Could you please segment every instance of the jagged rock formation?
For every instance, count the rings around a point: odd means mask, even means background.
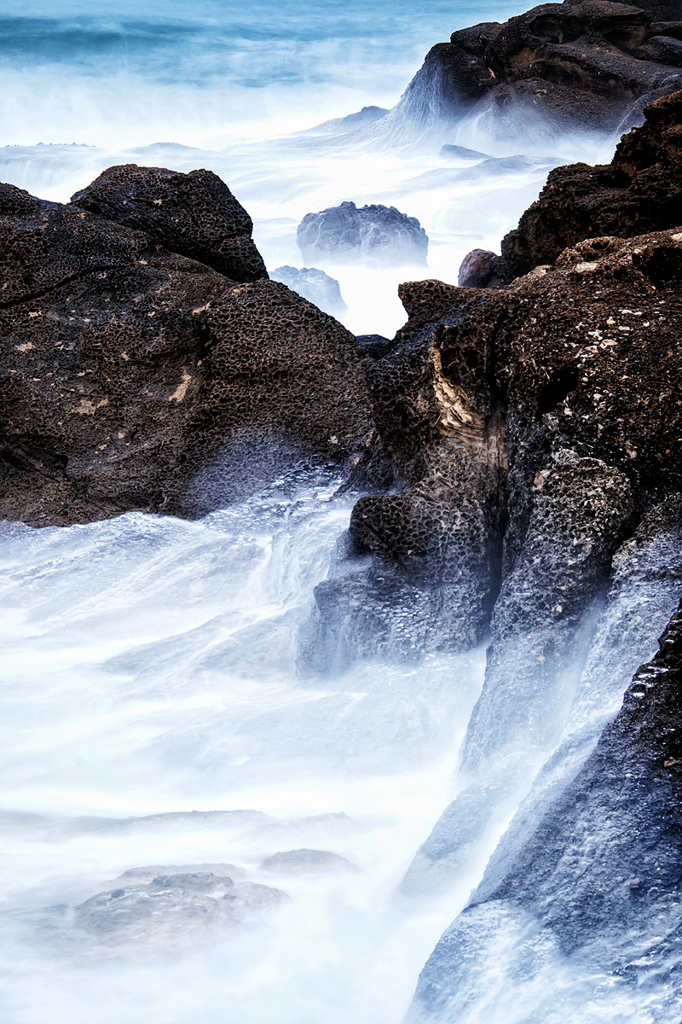
[[[370,360],[354,337],[314,306],[266,276],[250,236],[250,219],[218,177],[202,170],[188,175],[130,165],[105,172],[69,206],[41,201],[12,185],[0,185],[0,336],[3,348],[0,429],[1,517],[41,525],[91,521],[135,509],[196,516],[251,491],[304,458],[341,464],[371,427],[363,368]]]
[[[211,267],[235,282],[244,283],[268,277],[263,261],[251,237],[253,225],[250,217],[218,176],[204,169],[183,173],[128,164],[109,168],[84,189],[70,198],[73,205],[107,219],[144,232],[151,239],[166,248]]]
[[[501,872],[494,861],[466,910],[443,935],[422,973],[408,1021],[448,1022],[465,1019],[466,1012],[490,995],[481,991],[481,966],[495,955],[508,1002],[521,999],[532,1018],[545,1021],[585,1019],[584,1000],[599,1001],[594,979],[599,976],[610,1006],[617,1005],[621,990],[626,989],[629,1016],[668,1023],[679,1018],[682,918],[680,892],[682,765],[682,602],[661,638],[658,654],[635,674],[616,720],[606,727],[593,753],[562,795],[549,808],[523,846]],[[562,1016],[555,1016],[548,1000],[557,1001],[556,978],[560,978]],[[504,935],[505,953],[499,958],[500,935]],[[637,991],[643,994],[639,1017]]]
[[[661,229],[679,221],[682,205],[682,94],[676,93],[646,107],[646,124],[623,137],[610,164],[597,166],[578,164],[557,168],[551,172],[538,200],[523,214],[518,227],[504,237],[501,258],[475,250],[462,263],[460,282],[479,287],[497,287],[527,273],[535,266],[554,263],[564,249],[587,237],[609,236],[630,237]],[[474,258],[480,271],[473,271]]]
[[[404,284],[399,291],[410,317],[389,351],[368,370],[376,434],[360,462],[387,493],[363,497],[354,509],[348,538],[329,579],[316,590],[317,613],[305,635],[302,662],[309,672],[336,670],[372,653],[372,639],[383,653],[406,661],[440,649],[463,649],[490,634],[485,683],[469,725],[461,759],[462,790],[419,851],[402,888],[407,894],[447,888],[473,857],[489,857],[499,821],[512,814],[537,781],[498,857],[497,874],[514,862],[537,825],[536,813],[558,799],[591,751],[642,655],[653,654],[653,640],[682,593],[680,497],[682,407],[676,382],[682,369],[682,232],[675,208],[665,229],[630,238],[585,238],[559,254],[553,266],[541,266],[502,289],[457,288],[434,281]],[[428,973],[429,991],[417,1008],[431,1021],[459,1020],[452,1007],[441,1015],[438,991],[453,994],[459,954],[452,943],[441,948]],[[671,124],[655,119],[623,144],[636,148],[638,134],[665,135]],[[654,110],[680,110],[680,96],[656,103]],[[605,695],[595,709],[593,692]]]
[[[297,268],[285,265],[278,268],[272,272],[271,279],[280,282],[324,311],[334,316],[341,316],[347,311],[347,306],[342,297],[339,282],[322,271],[315,268]]]
[[[409,265],[426,266],[428,237],[416,218],[410,217],[393,207],[369,205],[359,208],[351,201],[319,212],[306,214],[297,230],[297,241],[305,262],[344,263],[363,263],[369,266],[394,266]]]
[[[326,654],[313,657],[314,666],[346,664],[371,647],[370,635],[397,657],[419,657],[431,649],[466,649],[484,636],[494,603],[492,665],[499,654],[499,671],[513,650],[520,676],[523,659],[513,640],[536,628],[538,651],[530,644],[526,657],[534,679],[540,648],[556,645],[544,668],[549,680],[586,609],[608,578],[610,560],[647,505],[677,486],[682,467],[676,437],[681,423],[675,381],[681,369],[679,287],[682,276],[682,229],[628,239],[587,240],[563,253],[555,270],[540,269],[502,291],[462,289],[436,282],[414,282],[399,289],[410,316],[391,352],[368,370],[378,442],[370,446],[363,459],[388,461],[399,492],[362,498],[352,514],[350,534],[358,560],[317,589],[316,643]],[[362,603],[357,589],[368,591]]]
[[[536,138],[574,131],[616,132],[624,118],[623,131],[640,121],[643,103],[682,87],[682,27],[679,4],[649,2],[633,5],[605,0],[567,0],[563,3],[545,3],[504,23],[486,22],[454,32],[449,42],[435,44],[396,107],[368,131],[393,144],[401,144],[434,134],[442,141],[444,131],[464,120],[485,119],[490,132],[498,131],[499,141],[527,137],[530,122]]]

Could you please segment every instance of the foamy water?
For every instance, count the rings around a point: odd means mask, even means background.
[[[114,1021],[179,1021],[242,1020],[399,1022],[424,959],[484,866],[482,862],[443,905],[409,911],[394,904],[394,892],[414,852],[452,792],[455,757],[482,679],[483,653],[433,659],[417,667],[371,664],[325,686],[299,682],[295,667],[297,626],[311,613],[312,586],[324,576],[335,540],[347,524],[351,501],[333,496],[333,483],[311,481],[304,487],[283,487],[195,524],[135,513],[90,526],[42,530],[7,525],[2,535],[2,697],[3,859],[0,928],[6,1019],[18,1022],[91,1020]],[[263,922],[208,949],[187,946],[173,964],[138,949],[107,955],[69,946],[69,910],[131,867],[167,864],[237,864],[254,881],[279,887],[293,898]],[[275,852],[302,848],[320,849],[342,855],[361,870],[348,874],[270,876],[258,866]],[[179,813],[239,809],[261,812],[243,821]]]

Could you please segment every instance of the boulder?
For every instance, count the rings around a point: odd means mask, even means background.
[[[191,171],[187,174],[154,167],[141,167],[130,164],[110,167],[89,185],[71,197],[71,205],[143,232],[152,240],[166,248],[211,267],[236,282],[251,282],[268,276],[262,259],[252,239],[253,224],[248,214],[217,175],[205,169]]]
[[[500,257],[488,250],[474,249],[465,257],[460,266],[458,274],[458,286],[465,287],[483,288],[487,286],[493,276],[496,265],[499,261]]]
[[[426,266],[428,237],[417,219],[400,212],[396,208],[379,205],[369,205],[359,208],[352,202],[347,201],[319,212],[306,214],[297,229],[297,241],[305,262],[324,262],[328,264],[363,263],[369,266],[387,267],[405,265]]]
[[[226,268],[223,240],[251,223],[217,177],[129,167],[98,179],[109,204],[99,214],[78,206],[44,202],[11,185],[0,185],[0,264],[3,280],[0,307],[0,338],[3,349],[0,424],[1,517],[39,525],[62,525],[109,517],[133,509],[187,516],[200,515],[251,492],[304,460],[341,467],[372,427],[364,371],[370,360],[354,337],[309,302],[264,276],[243,283],[180,251],[200,250],[204,258]],[[126,194],[134,197],[134,223],[144,223],[148,231],[119,222],[128,218]],[[188,216],[164,220],[187,196]],[[159,196],[162,205],[147,207],[140,197]],[[201,214],[201,197],[206,198],[205,219]]]
[[[288,898],[282,891],[247,881],[236,883],[229,877],[208,872],[186,871],[156,877],[148,883],[126,884],[93,896],[77,908],[73,928],[84,938],[104,947],[146,946],[162,952],[175,952],[183,948],[192,948],[218,938],[225,930],[248,921],[264,911],[273,908]]]
[[[338,281],[317,268],[296,268],[285,265],[274,270],[271,275],[272,280],[278,281],[308,300],[325,312],[337,317],[342,316],[347,310],[347,306],[342,297]]]

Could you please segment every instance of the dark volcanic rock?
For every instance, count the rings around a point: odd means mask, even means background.
[[[611,236],[630,237],[665,228],[682,221],[682,91],[658,100],[646,107],[646,123],[622,138],[611,164],[592,167],[581,163],[553,169],[539,198],[522,216],[518,227],[502,240],[502,257],[494,265],[494,284],[506,282],[531,270],[534,266],[554,263],[562,250],[587,237]]]
[[[71,203],[80,208],[146,233],[151,239],[166,248],[211,267],[236,282],[251,282],[268,276],[262,259],[251,237],[253,225],[250,217],[220,178],[212,172],[202,169],[185,174],[161,168],[140,167],[131,164],[110,167],[88,186],[72,196]]]
[[[204,264],[160,246],[158,237],[76,207],[42,202],[11,185],[0,185],[0,335],[3,347],[0,458],[3,494],[0,516],[40,525],[84,522],[136,509],[195,516],[248,493],[304,458],[341,464],[371,427],[364,374],[369,359],[355,338],[329,317],[282,285],[264,279],[240,284]],[[191,216],[184,226],[199,221],[194,191]],[[209,204],[206,223],[214,225],[215,208]],[[158,171],[150,169],[150,180],[157,183]]]
[[[458,285],[464,287],[483,288],[487,286],[493,276],[496,265],[501,257],[490,251],[478,249],[474,249],[465,257],[460,266],[458,274]]]
[[[680,88],[682,81],[680,50],[680,21],[679,3],[630,5],[603,0],[568,0],[564,3],[546,3],[503,23],[484,23],[454,32],[449,42],[434,45],[397,106],[380,124],[397,127],[427,130],[437,125],[443,126],[466,115],[499,118],[503,137],[532,123],[534,130],[556,132],[594,130],[615,132],[624,117],[633,118],[625,128],[639,120],[642,98],[652,99]]]
[[[324,311],[334,316],[341,316],[347,310],[347,306],[342,297],[338,281],[317,268],[297,268],[285,265],[278,268],[272,272],[271,279],[282,283]]]
[[[305,262],[349,263],[362,263],[379,266],[398,266],[406,264],[425,266],[429,239],[418,220],[400,212],[396,208],[379,205],[369,205],[359,208],[352,202],[343,202],[340,206],[305,215],[298,228],[297,241]]]

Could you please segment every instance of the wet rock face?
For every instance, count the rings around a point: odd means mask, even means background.
[[[177,178],[189,179],[191,199],[182,246],[201,220],[195,183],[205,179],[151,169],[146,193],[139,183],[146,169],[136,168],[134,196],[152,194],[160,180],[162,205],[147,211],[151,234],[74,206],[43,202],[12,186],[0,185],[0,336],[3,349],[0,418],[1,517],[43,525],[91,521],[135,509],[196,516],[249,493],[302,459],[341,464],[372,425],[363,369],[370,361],[357,341],[335,321],[285,287],[264,278],[240,284],[206,265],[159,244],[159,232],[180,249],[168,225],[154,223]],[[220,205],[210,202],[206,210],[207,224],[215,226]],[[238,211],[226,227],[245,228],[248,218]],[[214,234],[220,263],[222,233]]]
[[[347,311],[347,306],[342,297],[339,282],[322,271],[315,268],[297,268],[285,265],[272,272],[271,278],[282,283],[326,312],[334,316],[341,316]]]
[[[251,237],[253,225],[248,214],[217,175],[202,168],[186,174],[161,168],[150,168],[129,164],[109,168],[84,189],[72,195],[71,203],[79,208],[146,233],[149,238],[166,248],[211,267],[236,282],[254,281],[268,276],[262,259]]]
[[[562,130],[592,128],[615,131],[620,120],[643,95],[652,98],[680,87],[682,59],[679,43],[680,21],[657,21],[657,17],[679,19],[679,7],[673,4],[644,4],[635,6],[598,0],[587,2],[546,3],[504,23],[484,23],[454,32],[449,43],[439,43],[432,49],[405,96],[407,108],[437,84],[442,115],[458,116],[477,104],[481,107],[534,108]]]
[[[588,237],[611,236],[630,237],[672,226],[682,219],[682,91],[648,105],[646,123],[622,138],[611,164],[593,167],[581,163],[553,169],[539,198],[522,216],[518,227],[502,240],[502,258],[491,261],[491,272],[486,283],[496,287],[528,272],[535,266],[554,263],[563,250]],[[464,262],[474,260],[471,253]]]
[[[621,989],[627,989],[628,1010],[636,1008],[636,992],[646,992],[646,1012],[655,1020],[677,1020],[681,985],[679,962],[682,939],[680,887],[682,767],[682,718],[680,713],[682,685],[682,605],[661,637],[658,655],[636,673],[617,718],[604,731],[597,747],[560,798],[555,801],[492,891],[474,896],[470,905],[443,935],[422,973],[408,1018],[409,1022],[443,1022],[458,1019],[463,1009],[481,998],[481,965],[504,943],[507,951],[501,969],[510,998],[534,1001],[540,988],[559,976],[565,1005],[582,1005],[594,995],[594,978],[598,975],[609,992],[609,1006],[618,1001]],[[554,1019],[546,1009],[541,1019]]]
[[[297,230],[297,241],[305,262],[318,263],[364,263],[370,266],[384,267],[406,265],[426,266],[428,237],[416,218],[410,217],[393,207],[370,205],[359,208],[352,202],[343,202],[338,206],[315,213],[306,214]]]

